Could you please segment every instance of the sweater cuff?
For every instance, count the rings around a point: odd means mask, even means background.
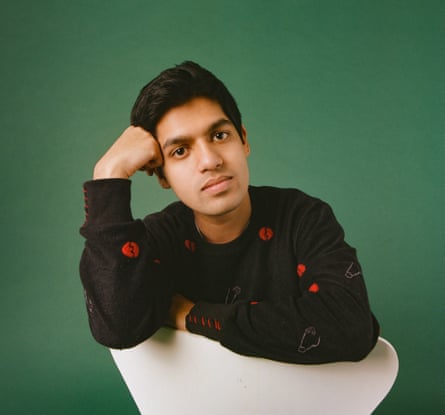
[[[227,320],[234,309],[234,304],[216,304],[204,302],[197,302],[186,317],[186,326],[187,330],[193,333],[205,336],[212,339],[220,341],[221,333],[225,322]]]
[[[84,182],[85,217],[86,216],[85,224],[93,224],[98,225],[103,224],[125,222],[133,220],[130,206],[131,194],[131,181],[127,179],[101,179]]]

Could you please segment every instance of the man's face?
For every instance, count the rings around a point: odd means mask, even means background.
[[[161,185],[172,188],[180,200],[194,211],[196,218],[204,216],[209,217],[223,216],[230,213],[236,213],[238,209],[250,208],[248,192],[249,176],[247,157],[250,151],[245,131],[243,128],[243,142],[233,124],[222,110],[219,104],[206,98],[196,98],[183,105],[172,109],[163,116],[157,126],[157,137],[164,156],[164,163],[163,168],[164,178],[160,178]]]

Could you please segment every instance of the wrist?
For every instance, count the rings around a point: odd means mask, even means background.
[[[190,312],[194,305],[194,303],[181,295],[177,294],[173,296],[171,304],[167,321],[168,324],[180,330],[186,330],[186,317]]]
[[[106,179],[128,179],[129,177],[126,171],[117,167],[114,167],[110,165],[105,165],[99,161],[94,168],[93,173],[93,180]]]

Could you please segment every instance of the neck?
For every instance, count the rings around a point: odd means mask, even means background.
[[[206,240],[207,242],[215,244],[221,244],[231,242],[242,234],[249,224],[251,212],[251,207],[250,198],[247,196],[240,206],[236,209],[223,215],[213,216],[207,216],[195,214],[195,223],[198,231],[202,238]]]

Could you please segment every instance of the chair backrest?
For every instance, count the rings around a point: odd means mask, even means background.
[[[392,345],[380,337],[375,349],[361,362],[344,362],[319,365],[299,365],[276,362],[265,359],[241,356],[222,347],[218,343],[191,333],[162,328],[154,336],[134,348],[125,350],[111,350],[114,360],[120,371],[141,414],[171,415],[180,413],[184,415],[219,414],[259,415],[312,414],[369,415],[387,395],[395,381],[398,370],[398,357]]]

